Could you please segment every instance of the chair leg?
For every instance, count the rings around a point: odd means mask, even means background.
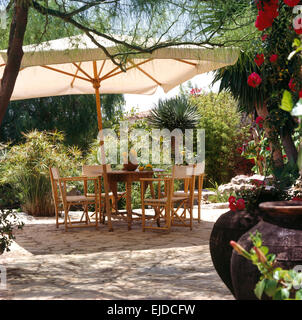
[[[68,210],[64,209],[64,217],[65,231],[69,230],[68,229],[68,225],[67,227],[68,221],[67,222],[68,214]]]
[[[144,191],[145,186],[144,182],[141,182],[141,199],[142,215],[142,231],[145,232],[145,210],[144,197],[145,191],[144,193],[145,189]]]
[[[56,228],[59,228],[59,210],[57,206],[55,206],[55,210],[56,220]]]
[[[142,231],[145,232],[145,207],[143,203],[142,206]]]
[[[198,223],[200,223],[201,217],[201,195],[202,189],[201,191],[202,185],[201,177],[199,177],[198,182]]]
[[[171,206],[166,206],[165,213],[166,224],[169,232],[170,232],[171,226],[171,212],[173,205],[170,207]]]
[[[97,231],[98,229],[98,224],[99,216],[98,218],[99,213],[98,202],[96,198],[95,203],[95,223]]]

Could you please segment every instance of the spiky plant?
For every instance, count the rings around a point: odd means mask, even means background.
[[[199,115],[196,106],[191,103],[185,96],[179,96],[164,100],[159,100],[158,105],[152,109],[148,118],[148,121],[152,127],[160,129],[164,129],[165,128],[171,131],[178,128],[183,131],[186,129],[192,129],[196,127],[199,121]]]

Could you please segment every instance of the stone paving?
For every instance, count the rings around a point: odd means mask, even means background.
[[[54,218],[35,218],[20,214],[26,224],[23,230],[16,231],[16,241],[11,248],[11,251],[0,256],[0,264],[7,268],[7,290],[0,290],[0,299],[138,299],[194,299],[198,300],[233,299],[232,295],[219,278],[212,264],[209,251],[209,238],[213,223],[226,209],[213,209],[205,204],[202,211],[202,220],[199,225],[196,220],[192,231],[183,227],[173,227],[170,233],[159,231],[147,231],[143,233],[139,222],[135,222],[131,231],[127,231],[127,223],[122,221],[113,221],[114,232],[108,232],[107,225],[101,225],[98,231],[93,228],[75,229],[65,232],[63,226],[56,230]]]

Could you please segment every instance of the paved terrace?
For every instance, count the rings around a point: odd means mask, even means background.
[[[16,231],[16,241],[12,246],[11,251],[0,256],[0,264],[5,265],[7,269],[7,290],[0,290],[0,299],[158,299],[194,299],[198,300],[207,299],[234,299],[217,275],[211,261],[209,250],[209,238],[214,222],[228,209],[214,209],[204,204],[202,214],[203,221],[199,224],[195,221],[193,231],[183,227],[173,227],[171,233],[155,231],[147,231],[143,233],[139,222],[134,222],[132,230],[127,232],[127,223],[122,221],[113,221],[114,232],[108,232],[107,226],[101,225],[98,231],[93,228],[81,229],[75,229],[65,232],[63,226],[56,230],[54,218],[34,218],[23,214],[19,214],[26,224],[24,229]]]

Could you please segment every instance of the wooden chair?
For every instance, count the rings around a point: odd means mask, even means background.
[[[95,178],[103,175],[103,165],[83,165],[82,168],[82,175],[86,177],[93,177]],[[109,192],[108,196],[112,204],[112,208],[117,212],[118,211],[117,204],[118,201],[125,197],[126,193],[127,192],[118,192],[117,195],[117,201],[116,200],[112,192]],[[88,181],[84,182],[84,192],[85,196],[90,197],[99,197],[99,194],[95,195],[94,193],[88,193],[88,186],[87,182]],[[104,206],[102,206],[102,203],[105,203],[104,198],[105,200],[105,193],[100,192],[101,194],[101,199],[98,199],[99,203],[99,207],[104,209]],[[107,173],[112,171],[110,163],[106,165],[106,169]],[[103,215],[103,224],[105,220],[105,215]],[[102,218],[100,213],[100,215],[100,221]]]
[[[80,177],[76,177],[60,178],[59,172],[57,168],[49,168],[51,181],[53,201],[54,201],[56,218],[56,227],[58,228],[60,224],[64,224],[67,232],[68,228],[79,227],[87,227],[94,226],[98,229],[98,219],[99,203],[97,197],[88,197],[84,195],[68,196],[67,193],[67,183],[78,181],[82,181],[87,183],[87,180],[93,180],[94,182],[95,194],[98,194],[98,179],[94,178]],[[71,206],[81,206],[83,209],[83,213],[80,220],[74,221],[71,218],[69,213]],[[95,208],[95,221],[93,224],[89,215],[88,206],[93,204]],[[59,222],[59,217],[61,212],[64,212],[64,222]]]
[[[195,171],[193,166],[180,166],[174,165],[172,171],[171,177],[167,177],[148,179],[150,178],[141,179],[141,191],[142,213],[142,228],[144,232],[147,229],[157,229],[170,231],[171,226],[182,226],[189,227],[192,231],[193,221],[193,205],[194,197]],[[174,184],[175,180],[184,180],[188,181],[188,192],[181,196],[174,196]],[[157,198],[153,192],[151,192],[152,197],[151,199],[145,198],[145,191],[147,187],[147,184],[151,184],[157,182],[157,188],[152,188],[157,190]],[[149,225],[146,225],[146,221],[145,206],[150,206],[154,209],[155,213],[154,217]],[[165,224],[162,228],[160,225],[161,220],[164,220]],[[165,190],[164,197],[162,191],[163,187]],[[187,219],[187,215],[189,215],[189,220]],[[153,226],[156,222],[157,226]]]
[[[197,183],[198,189],[194,191],[194,199],[197,199],[198,211],[198,223],[200,223],[201,219],[201,204],[202,196],[203,184],[205,175],[204,172],[205,168],[205,164],[206,163],[202,162],[200,163],[194,164],[191,166],[195,167],[195,174],[197,178]],[[187,181],[185,181],[184,186],[184,190],[182,191],[178,191],[173,194],[176,196],[184,196],[184,194],[187,194],[188,190],[188,185]]]

